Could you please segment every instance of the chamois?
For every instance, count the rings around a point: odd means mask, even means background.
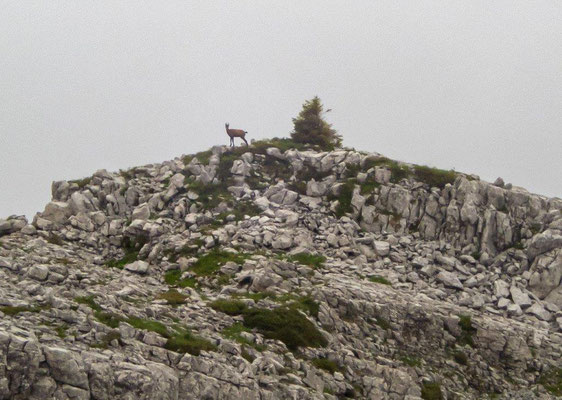
[[[245,136],[248,132],[240,129],[230,129],[229,127],[229,123],[225,123],[226,131],[228,135],[230,138],[230,146],[233,147],[234,145],[234,138],[237,137],[241,138],[246,144],[248,147],[248,142],[246,141]]]

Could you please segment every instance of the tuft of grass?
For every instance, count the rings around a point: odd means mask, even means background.
[[[386,330],[390,329],[391,326],[390,325],[389,321],[384,318],[380,316],[377,316],[376,319],[376,324],[383,329]]]
[[[453,357],[455,361],[459,364],[463,365],[467,365],[468,363],[468,358],[466,354],[464,352],[460,351],[456,351],[453,353]]]
[[[141,329],[150,331],[155,332],[159,334],[164,337],[169,337],[170,335],[165,325],[160,322],[152,320],[135,317],[130,317],[125,319],[125,321],[137,329]]]
[[[318,317],[319,309],[319,304],[309,295],[307,296],[303,296],[296,298],[293,302],[288,305],[288,308],[301,310],[316,318]]]
[[[320,369],[322,369],[332,374],[333,374],[341,369],[340,368],[337,363],[333,361],[326,358],[315,358],[311,360],[311,361],[314,366]]]
[[[421,366],[421,362],[419,358],[411,356],[405,355],[407,356],[402,356],[400,359],[403,363],[411,367],[417,367]]]
[[[443,395],[441,389],[440,384],[436,382],[427,382],[422,385],[422,391],[421,395],[422,399],[427,400],[443,400]]]
[[[95,318],[100,322],[112,328],[116,328],[118,327],[120,322],[124,320],[124,318],[114,313],[110,312],[99,311],[95,311],[94,314]]]
[[[88,177],[81,179],[67,181],[71,184],[77,184],[80,189],[82,189],[90,183],[92,178],[91,177]]]
[[[55,245],[62,246],[63,244],[63,239],[58,235],[54,233],[50,233],[46,240],[47,240],[47,242]]]
[[[112,268],[114,268],[123,269],[125,265],[129,264],[138,260],[138,251],[129,251],[125,253],[125,254],[122,258],[118,259],[111,259],[106,262],[106,266]]]
[[[447,184],[451,184],[455,181],[457,174],[455,171],[449,170],[449,171],[436,168],[432,168],[427,166],[414,165],[414,178],[417,180],[425,183],[432,187],[437,187],[443,189]]]
[[[121,338],[121,335],[119,331],[113,330],[104,335],[104,336],[99,343],[97,343],[90,346],[93,348],[107,349],[109,345],[113,340],[118,340],[118,342]]]
[[[96,311],[100,311],[103,309],[95,302],[94,297],[94,295],[91,295],[87,296],[79,296],[74,298],[75,303],[84,304]]]
[[[540,375],[538,382],[540,384],[547,390],[551,393],[556,396],[562,396],[562,368],[553,368]]]
[[[461,335],[458,341],[461,345],[469,345],[470,347],[474,347],[473,335],[478,330],[472,326],[471,315],[460,315],[459,318],[460,318],[458,323],[461,328]]]
[[[281,340],[291,350],[296,350],[300,347],[326,347],[327,341],[313,324],[302,314],[285,307],[272,310],[255,308],[249,309],[243,313],[245,327],[255,328],[267,338]]]
[[[56,332],[58,337],[62,339],[66,338],[67,336],[66,331],[67,333],[68,327],[68,325],[66,324],[62,324],[55,327],[55,332]]]
[[[185,304],[187,298],[188,297],[180,293],[175,289],[171,289],[166,292],[162,293],[157,296],[158,299],[161,299],[166,300],[169,305],[176,305]]]
[[[329,201],[338,200],[339,202],[335,212],[336,216],[340,218],[346,214],[352,212],[353,210],[351,203],[354,187],[354,183],[348,180],[342,187],[339,196],[332,196],[334,195],[329,196]]]
[[[169,350],[180,353],[188,353],[195,356],[198,356],[202,350],[207,351],[211,351],[216,350],[216,346],[206,339],[193,334],[186,328],[184,328],[169,337],[164,347]]]
[[[377,275],[375,275],[370,277],[367,279],[371,282],[387,285],[391,286],[391,282],[386,279],[387,278]]]
[[[303,252],[297,254],[286,257],[286,259],[290,262],[296,263],[313,267],[314,268],[318,268],[323,267],[325,260],[326,262],[326,257],[320,255],[316,255],[308,253]]]

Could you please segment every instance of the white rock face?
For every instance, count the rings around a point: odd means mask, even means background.
[[[423,382],[440,382],[444,396],[478,399],[495,391],[504,399],[547,399],[549,395],[539,384],[542,373],[559,364],[562,345],[562,301],[561,270],[562,200],[535,195],[511,185],[491,185],[474,176],[428,172],[431,179],[423,177],[415,166],[399,162],[400,172],[380,155],[346,150],[327,152],[248,147],[241,152],[219,146],[195,157],[183,157],[113,173],[102,169],[80,182],[53,182],[51,203],[28,224],[24,217],[10,216],[0,222],[0,398],[28,399],[310,399],[355,397],[374,399],[421,399]],[[336,373],[322,370],[314,359],[326,359],[338,366]],[[135,256],[122,270],[117,267]],[[319,342],[304,344],[311,337]]]
[[[124,269],[128,271],[140,274],[144,274],[148,273],[149,268],[149,264],[147,262],[139,260],[124,266]]]

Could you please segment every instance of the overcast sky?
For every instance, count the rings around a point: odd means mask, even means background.
[[[0,3],[0,217],[16,214],[35,215],[50,199],[50,181],[86,177],[98,169],[118,170],[204,150],[215,144],[229,144],[223,123],[247,130],[250,139],[288,135],[303,102],[317,94],[331,112],[326,117],[344,138],[344,145],[367,151],[376,151],[399,160],[478,174],[484,180],[493,181],[497,176],[533,192],[562,197],[562,3],[558,1],[420,1],[240,1],[4,1]]]

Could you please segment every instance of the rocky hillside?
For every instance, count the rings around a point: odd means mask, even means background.
[[[0,221],[0,399],[256,399],[547,399],[562,395],[562,200],[532,194],[502,182],[486,183],[475,176],[401,163],[379,155],[349,150],[319,152],[279,139],[239,148],[215,147],[211,151],[113,173],[102,170],[83,180],[53,182],[52,200],[30,225],[22,216]]]

